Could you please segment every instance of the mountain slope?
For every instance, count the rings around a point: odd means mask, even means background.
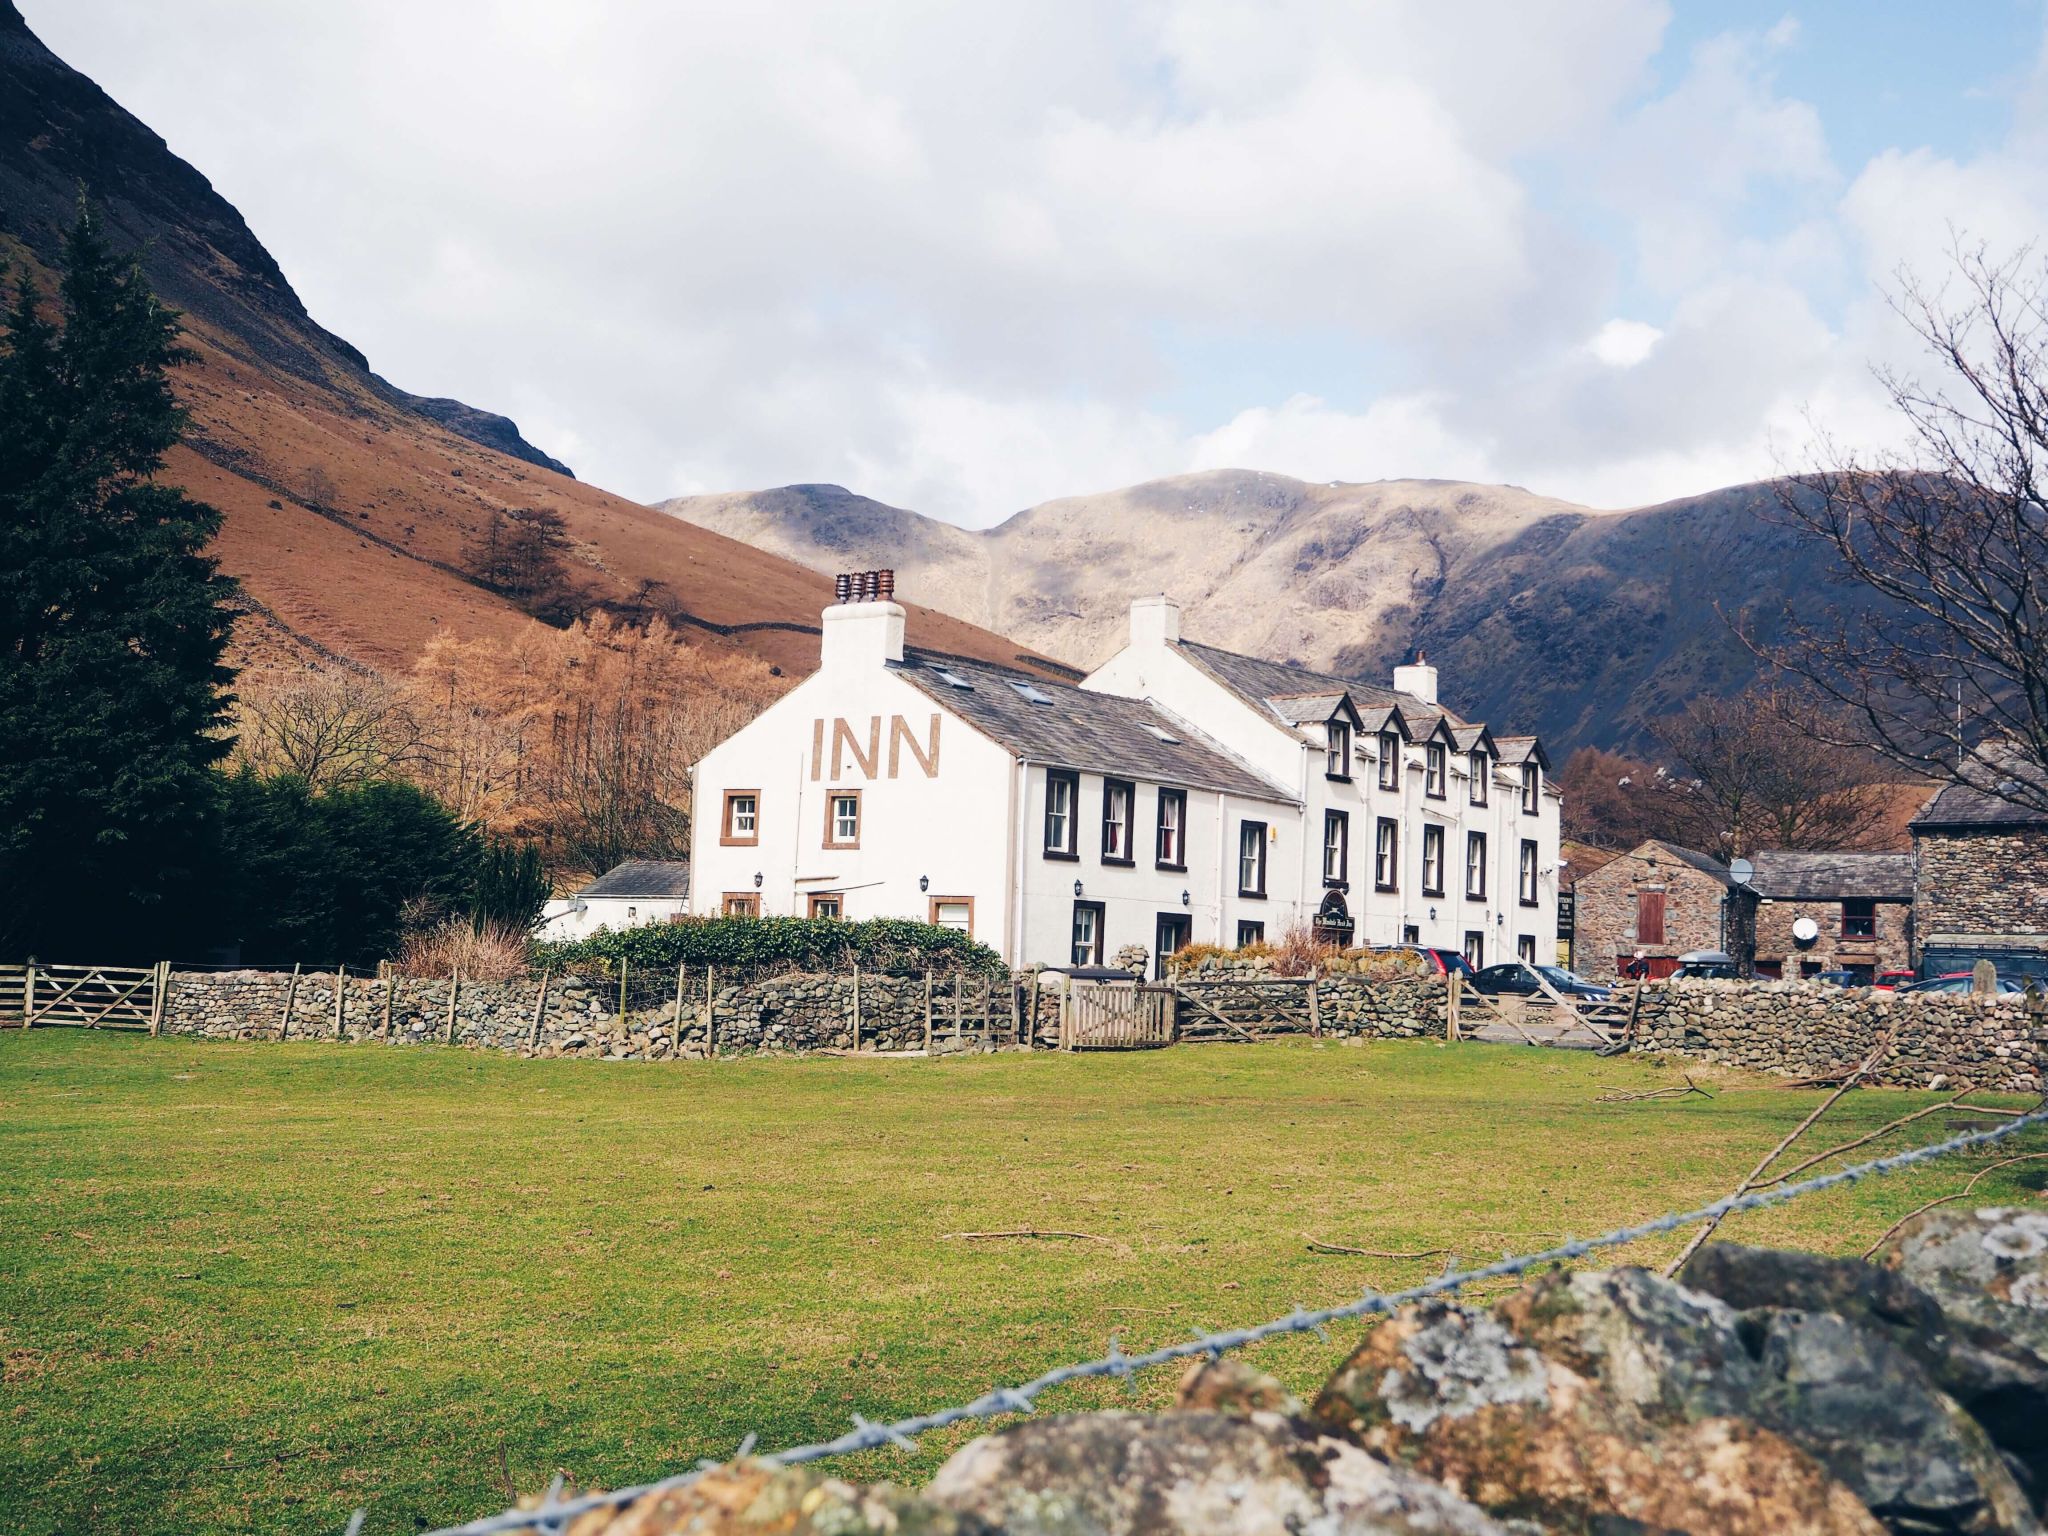
[[[226,514],[215,554],[243,583],[250,617],[237,627],[236,656],[241,662],[336,657],[378,669],[403,668],[436,633],[507,637],[533,621],[513,603],[476,580],[468,551],[493,512],[545,508],[561,515],[570,539],[567,566],[590,603],[636,612],[661,611],[714,645],[739,645],[794,673],[815,666],[818,610],[831,599],[829,579],[584,484],[522,438],[510,420],[456,401],[411,395],[379,379],[360,352],[310,318],[277,264],[232,206],[146,127],[36,40],[10,0],[0,0],[0,256],[52,291],[51,264],[83,190],[115,242],[136,251],[157,291],[180,309],[198,362],[179,371],[176,387],[192,418],[188,442],[171,454],[166,473]],[[1019,646],[943,614],[914,611],[910,635],[919,644],[992,660],[1018,660]]]
[[[1815,552],[1767,516],[1777,496],[1770,485],[1741,486],[1661,506],[1605,513],[1506,487],[1435,481],[1312,484],[1266,473],[1221,469],[1037,505],[982,533],[971,533],[831,487],[792,487],[749,495],[681,498],[662,504],[674,516],[816,567],[894,563],[901,590],[1086,667],[1120,644],[1129,598],[1162,590],[1181,599],[1190,638],[1378,679],[1420,647],[1440,666],[1446,700],[1499,728],[1540,732],[1553,749],[1639,742],[1646,722],[1700,691],[1734,692],[1755,675],[1754,663],[1720,610],[1751,617],[1773,635],[1787,606],[1807,614],[1844,601]]]

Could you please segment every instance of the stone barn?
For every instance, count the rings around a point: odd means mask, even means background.
[[[1708,853],[1653,839],[1575,878],[1575,967],[1594,980],[1619,975],[1625,962],[1640,955],[1651,977],[1668,976],[1679,965],[1679,956],[1690,951],[1726,949],[1730,883],[1725,866]]]
[[[2048,978],[2048,813],[2017,804],[1990,791],[1954,783],[1941,789],[1912,823],[1915,906],[1922,972],[1931,976],[1970,968],[1978,958],[1990,958],[2003,976]]]
[[[1872,983],[1882,971],[1908,969],[1912,966],[1914,877],[1912,855],[1902,852],[1819,852],[1764,850],[1753,855],[1754,877],[1748,890],[1754,902],[1753,966],[1757,977],[1791,979],[1835,971],[1850,971],[1863,985]]]

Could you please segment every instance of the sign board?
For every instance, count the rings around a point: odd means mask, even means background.
[[[1575,919],[1576,901],[1575,892],[1564,892],[1559,894],[1557,901],[1557,938],[1571,939],[1576,937]]]

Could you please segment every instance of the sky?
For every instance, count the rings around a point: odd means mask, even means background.
[[[1919,370],[1914,341],[1886,302],[1907,274],[1938,288],[1957,239],[2012,256],[2048,228],[2048,0],[1799,4],[1638,0],[1199,0],[662,4],[629,0],[18,0],[33,30],[205,172],[276,256],[313,314],[399,386],[503,412],[585,479],[636,499],[824,481],[977,528],[1043,500],[1223,465],[1325,480],[1437,477],[1502,482],[1605,508],[1654,503],[1799,466],[1819,431],[1862,451],[1898,439],[1873,369]]]

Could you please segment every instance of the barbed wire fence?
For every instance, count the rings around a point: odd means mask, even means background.
[[[1223,1354],[1282,1337],[1312,1332],[1327,1340],[1329,1324],[1392,1312],[1410,1303],[1453,1294],[1474,1283],[1522,1276],[1532,1269],[1571,1261],[1732,1214],[1776,1206],[1813,1193],[1891,1173],[1961,1151],[1998,1143],[2048,1120],[2048,1103],[1996,1127],[1959,1133],[1944,1140],[1792,1183],[1735,1193],[1695,1209],[1670,1213],[1649,1221],[1469,1269],[1454,1270],[1395,1293],[1369,1291],[1350,1301],[1314,1311],[1297,1306],[1285,1315],[1241,1328],[1205,1333],[1143,1353],[1123,1354],[1113,1334],[1106,1355],[1050,1369],[1025,1382],[996,1388],[969,1401],[880,1424],[853,1413],[853,1428],[836,1438],[782,1449],[758,1458],[763,1465],[782,1468],[889,1446],[914,1451],[916,1435],[962,1423],[1033,1412],[1044,1393],[1078,1381],[1111,1378],[1130,1382],[1138,1371],[1199,1356],[1220,1359]],[[592,1510],[625,1505],[689,1485],[724,1462],[707,1458],[688,1470],[643,1484],[563,1498],[559,1476],[536,1509],[514,1509],[432,1532],[426,1536],[503,1536],[513,1532],[561,1533],[573,1519]],[[359,1509],[348,1523],[346,1536],[361,1536],[367,1513]],[[734,1457],[752,1455],[758,1438],[750,1433],[734,1451]]]

